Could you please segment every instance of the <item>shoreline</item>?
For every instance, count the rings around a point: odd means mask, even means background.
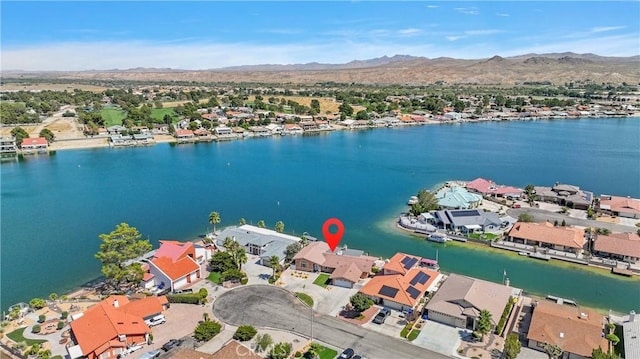
[[[640,119],[635,113],[633,116],[616,116],[610,115],[579,117],[559,117],[537,118],[498,118],[474,120],[443,122],[432,120],[428,120],[422,123],[413,123],[400,125],[392,127],[383,126],[379,127],[378,126],[357,128],[349,128],[340,124],[333,125],[333,130],[310,132],[315,133],[339,131],[351,131],[372,130],[388,128],[403,128],[434,125],[457,125],[481,123],[492,122],[539,121],[550,121],[560,120],[567,121],[574,120],[607,119]],[[107,137],[92,138],[82,137],[66,138],[53,141],[49,146],[49,151],[90,149],[95,148],[100,148],[121,147],[109,145]],[[123,147],[145,147],[163,143],[178,143],[177,139],[170,135],[166,134],[153,135],[154,143],[146,145],[122,146]],[[203,142],[207,143],[214,142],[221,142],[230,141],[228,138],[203,141],[198,141],[196,138],[193,143]],[[241,140],[247,138],[259,138],[279,136],[276,134],[269,136],[251,136],[235,138],[230,140]],[[5,126],[8,127],[17,127],[15,126]]]

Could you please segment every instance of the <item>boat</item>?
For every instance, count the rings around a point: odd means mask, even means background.
[[[421,259],[420,264],[420,266],[429,269],[436,271],[439,271],[440,268],[438,264],[438,253],[436,250],[436,258],[435,260],[426,258]]]
[[[411,196],[408,202],[408,205],[413,205],[417,203],[418,203],[418,197],[416,196]]]
[[[518,255],[523,256],[528,256],[529,254],[529,253],[524,251],[520,251],[519,253],[518,251]]]
[[[429,241],[435,242],[438,243],[445,243],[451,239],[446,236],[446,235],[438,233],[435,233],[428,235],[426,239]]]

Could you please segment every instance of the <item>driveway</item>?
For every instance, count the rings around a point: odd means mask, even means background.
[[[345,348],[349,347],[369,358],[412,358],[443,359],[449,357],[437,353],[428,351],[404,341],[346,323],[338,319],[325,315],[314,315],[312,328],[311,309],[305,306],[291,293],[284,289],[272,286],[258,285],[250,285],[236,288],[219,296],[213,304],[213,313],[217,318],[226,323],[233,325],[249,324],[259,327],[266,327],[287,330],[304,335],[339,348]]]
[[[426,349],[449,356],[457,355],[456,351],[461,341],[461,336],[468,335],[462,329],[453,327],[427,320],[424,324],[423,328],[417,338],[412,342],[416,345],[418,345]]]

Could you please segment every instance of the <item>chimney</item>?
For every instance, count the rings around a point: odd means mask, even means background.
[[[560,338],[564,338],[564,333],[562,332],[559,333]]]
[[[117,299],[113,301],[113,305],[116,309],[117,308],[119,307],[119,303]]]
[[[629,320],[627,321],[631,322],[634,322],[636,318],[636,314],[634,310],[631,310],[629,316]]]

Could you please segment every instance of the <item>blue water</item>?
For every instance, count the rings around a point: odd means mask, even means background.
[[[242,216],[251,224],[264,219],[270,228],[280,219],[285,223],[285,232],[299,234],[305,231],[320,237],[323,220],[338,216],[346,227],[343,241],[351,247],[365,249],[374,255],[389,256],[400,250],[433,258],[437,247],[443,269],[501,282],[505,268],[513,285],[538,294],[550,293],[576,299],[579,303],[622,311],[637,309],[640,282],[524,260],[516,256],[490,253],[459,246],[439,247],[389,228],[390,220],[405,208],[404,202],[419,189],[454,179],[490,178],[499,183],[521,186],[531,183],[548,186],[557,181],[575,184],[593,192],[640,197],[640,119],[586,119],[580,120],[487,123],[336,132],[314,136],[284,137],[192,145],[159,145],[142,148],[71,150],[1,164],[1,182],[1,307],[53,292],[62,293],[100,276],[100,264],[93,256],[100,244],[98,234],[110,232],[118,223],[127,222],[156,244],[159,239],[192,239],[208,230],[208,213],[218,211],[222,218],[221,226],[236,224]]]

